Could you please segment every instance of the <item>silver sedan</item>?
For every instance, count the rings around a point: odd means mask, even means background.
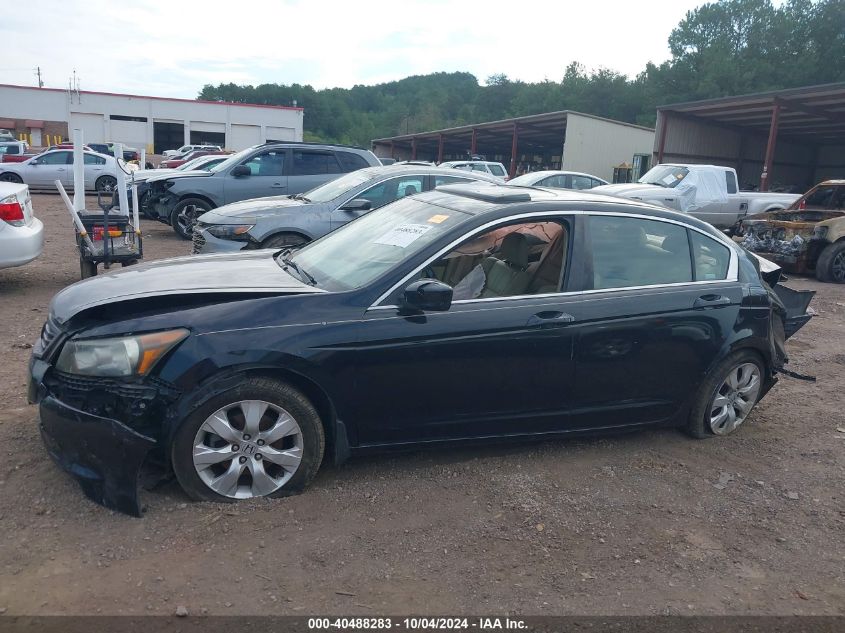
[[[533,186],[565,189],[582,190],[591,189],[598,186],[609,184],[607,181],[592,175],[579,172],[552,170],[525,173],[508,181],[507,185],[526,186]]]
[[[43,247],[43,223],[33,215],[31,199],[27,185],[18,183],[0,182],[0,269],[26,264],[40,255]]]
[[[19,163],[0,163],[0,181],[26,184],[32,189],[54,189],[56,180],[60,180],[66,189],[73,189],[73,150],[60,149],[44,152],[26,161]],[[85,190],[93,191],[112,192],[117,185],[118,168],[128,173],[133,169],[124,162],[108,155],[85,151],[84,158]]]

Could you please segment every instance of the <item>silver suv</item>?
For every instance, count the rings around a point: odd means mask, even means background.
[[[368,150],[349,146],[288,142],[269,142],[236,153],[207,172],[181,172],[153,182],[142,204],[153,217],[171,225],[181,238],[190,239],[193,225],[199,215],[225,204],[247,199],[303,193],[342,174],[381,164],[374,154]]]

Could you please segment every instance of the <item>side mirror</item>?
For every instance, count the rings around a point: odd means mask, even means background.
[[[246,165],[237,165],[230,172],[233,177],[243,177],[250,176],[251,172],[250,168]]]
[[[403,307],[426,311],[445,311],[450,308],[454,290],[448,285],[435,279],[421,279],[413,282],[405,288],[403,295]]]
[[[352,211],[367,211],[372,209],[372,202],[369,200],[361,198],[357,198],[351,200],[341,207],[341,210]]]

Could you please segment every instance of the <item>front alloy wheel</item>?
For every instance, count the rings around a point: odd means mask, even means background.
[[[235,500],[269,495],[278,490],[296,473],[302,459],[303,449],[302,431],[293,416],[279,406],[260,400],[245,400],[222,407],[206,419],[197,432],[193,449],[193,464],[201,480],[216,493]]]
[[[259,497],[280,497],[300,492],[316,475],[324,454],[325,436],[322,420],[309,399],[289,383],[265,377],[245,375],[232,387],[203,402],[178,426],[170,451],[174,473],[185,492],[193,499],[222,502]]]

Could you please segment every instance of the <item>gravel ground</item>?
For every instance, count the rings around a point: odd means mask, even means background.
[[[136,519],[113,513],[85,499],[76,483],[48,460],[37,433],[37,410],[24,401],[28,347],[37,337],[53,293],[79,278],[70,221],[56,195],[35,195],[33,203],[48,232],[44,255],[28,266],[0,271],[0,518],[0,614],[172,614],[182,605],[192,614],[399,614],[404,613],[623,614],[845,614],[845,504],[843,498],[845,439],[841,390],[845,369],[845,288],[796,278],[791,285],[819,291],[812,305],[819,315],[788,343],[793,370],[818,376],[816,384],[782,378],[735,437],[695,442],[673,429],[528,445],[456,449],[356,459],[339,469],[324,466],[311,488],[297,498],[226,505],[190,503],[174,483],[144,494],[147,517]],[[143,222],[147,260],[185,254],[189,247],[163,224]]]

